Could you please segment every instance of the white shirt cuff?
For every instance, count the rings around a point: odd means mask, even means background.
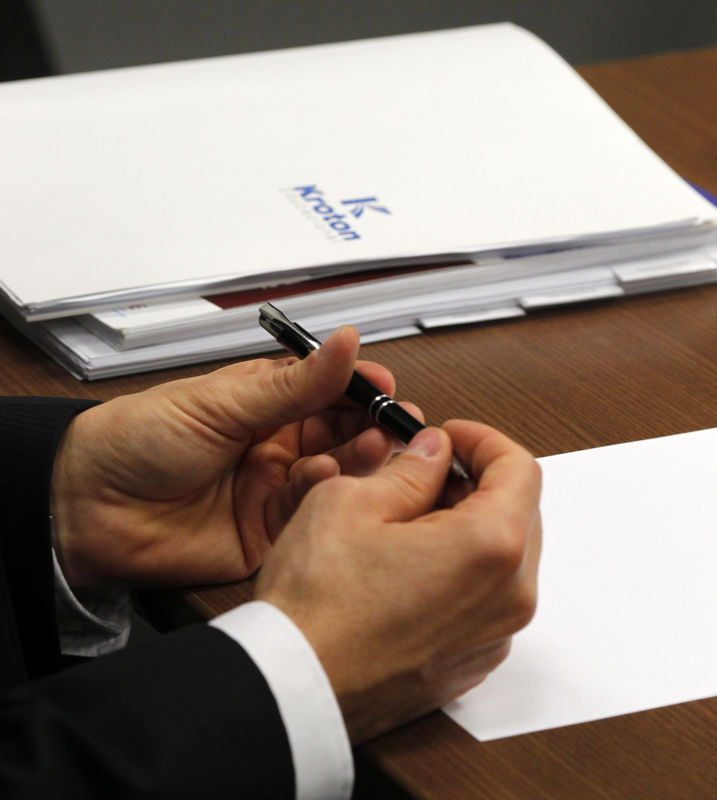
[[[209,623],[238,642],[247,652],[262,672],[276,700],[287,734],[293,758],[297,800],[348,800],[351,795],[354,777],[351,747],[340,710],[329,681],[311,645],[293,621],[273,605],[262,601],[254,601],[240,606],[214,619]]]
[[[119,650],[126,645],[131,627],[132,606],[130,592],[124,589],[84,589],[74,593],[65,579],[53,548],[53,559],[56,617],[60,639],[61,652],[66,655],[92,657]]]

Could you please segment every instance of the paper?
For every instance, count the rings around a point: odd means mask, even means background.
[[[6,310],[5,314],[10,322],[77,378],[91,380],[113,377],[218,359],[242,358],[280,349],[280,345],[257,325],[240,331],[228,331],[180,341],[172,341],[127,351],[118,351],[72,319],[63,318],[45,323],[27,323],[16,314]],[[382,325],[362,333],[362,342],[367,343],[416,335],[421,332],[416,326],[407,324]],[[340,324],[332,319],[328,328],[315,328],[316,335],[326,336]]]
[[[717,220],[717,210],[666,166],[550,48],[531,34],[509,23],[10,83],[0,87],[0,180],[2,289],[26,318],[40,319],[171,296],[206,294],[286,279],[298,271],[345,270],[409,261],[534,246],[566,247],[649,230],[697,230],[699,222]]]
[[[549,457],[541,460],[544,478],[543,500],[544,548],[540,571],[538,613],[528,628],[516,636],[510,658],[480,686],[447,706],[445,711],[476,738],[487,740],[578,723],[717,695],[717,428],[703,431]]]
[[[656,280],[680,283],[697,274],[702,282],[717,280],[717,263],[702,248],[617,262],[614,248],[602,247],[540,256],[494,259],[492,263],[407,271],[381,278],[374,272],[290,286],[167,303],[143,304],[80,317],[79,321],[103,340],[120,350],[256,326],[257,306],[267,300],[276,300],[297,319],[320,316],[328,309],[343,315],[338,324],[356,324],[367,332],[366,322],[389,324],[418,324],[424,328],[470,323],[521,315],[526,310],[552,305],[621,296],[628,276],[636,275],[629,285],[630,294],[650,290]]]

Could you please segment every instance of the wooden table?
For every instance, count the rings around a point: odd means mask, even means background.
[[[398,396],[419,402],[431,422],[454,416],[477,418],[499,427],[540,456],[584,448],[717,426],[717,285],[533,313],[528,318],[431,334],[364,347],[363,356],[386,363],[398,377]],[[385,778],[359,787],[361,797],[480,798],[602,799],[717,798],[717,697],[618,718],[480,744],[439,711],[360,748],[361,763],[377,764]],[[710,49],[589,66],[579,71],[659,154],[686,178],[717,194],[717,50]],[[41,394],[87,396],[106,399],[169,379],[206,372],[207,365],[86,384],[74,380],[5,324],[0,322],[0,392],[7,394]],[[204,616],[217,614],[250,595],[250,583],[183,593],[168,599],[173,607]],[[449,389],[442,398],[431,394],[437,374]]]

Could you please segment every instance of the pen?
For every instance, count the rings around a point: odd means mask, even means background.
[[[392,398],[382,392],[359,373],[354,371],[345,393],[353,401],[366,410],[375,423],[383,427],[404,443],[408,443],[425,425],[406,411]],[[259,324],[290,352],[303,359],[321,346],[321,342],[295,322],[291,320],[271,303],[267,302],[260,307]],[[469,474],[454,453],[451,465],[455,474],[464,479],[471,479]]]

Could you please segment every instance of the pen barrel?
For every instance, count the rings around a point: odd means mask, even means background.
[[[399,439],[402,443],[406,444],[426,426],[406,411],[392,398],[383,393],[359,373],[354,372],[345,393],[349,398],[365,409],[376,423],[387,430]],[[470,473],[454,453],[452,460],[452,470],[460,479],[471,480]]]
[[[360,406],[368,411],[372,403],[377,396],[384,396],[378,388],[360,374],[354,371],[345,393],[348,397]]]
[[[345,394],[360,406],[367,410],[369,414],[375,422],[385,428],[398,438],[401,442],[406,443],[410,441],[414,435],[425,427],[422,423],[407,412],[393,399],[383,393],[359,373],[354,372]]]
[[[422,423],[402,408],[395,400],[389,398],[377,404],[371,414],[377,423],[391,432],[403,443],[407,443],[421,430],[425,428]]]

